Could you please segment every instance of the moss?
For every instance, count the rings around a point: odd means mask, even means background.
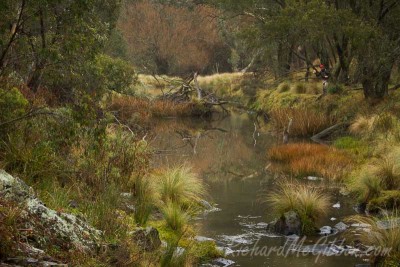
[[[371,151],[370,150],[370,146],[366,143],[360,140],[350,136],[343,136],[345,137],[341,137],[334,141],[333,145],[337,148],[346,150],[352,154],[359,156],[363,158],[369,155]]]
[[[205,241],[203,242],[195,242],[190,248],[189,254],[190,253],[194,257],[200,262],[204,262],[214,258],[221,257],[223,256],[223,253],[219,250],[218,250],[214,241]]]
[[[384,209],[391,210],[396,209],[399,207],[400,201],[400,191],[396,190],[392,190],[388,191],[382,191],[381,195],[378,197],[374,198],[370,200],[367,206],[367,210],[372,213],[377,213],[381,210]]]

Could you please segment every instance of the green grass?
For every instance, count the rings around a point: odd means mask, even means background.
[[[165,204],[161,208],[162,213],[168,227],[174,231],[181,233],[185,228],[190,218],[190,217],[189,213],[185,211],[177,204],[172,202],[169,202]]]
[[[206,193],[206,188],[204,182],[194,173],[190,167],[183,165],[183,166],[166,169],[162,171],[158,174],[154,175],[154,180],[157,185],[160,196],[164,203],[171,202],[181,204],[187,202],[198,202],[205,197]]]

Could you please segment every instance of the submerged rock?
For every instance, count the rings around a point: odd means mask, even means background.
[[[158,230],[156,228],[152,227],[149,227],[145,228],[139,228],[135,231],[131,233],[132,240],[140,247],[144,250],[147,251],[153,251],[157,249],[161,246],[162,243],[160,239]]]
[[[223,258],[218,258],[212,261],[212,266],[224,267],[228,267],[233,265],[234,263],[235,265],[235,262],[231,260]]]
[[[195,236],[194,239],[195,240],[199,242],[205,242],[210,241],[215,242],[215,241],[214,239],[202,236]]]
[[[80,218],[72,214],[57,212],[45,206],[35,195],[33,189],[24,183],[21,179],[12,176],[0,169],[0,197],[19,203],[21,210],[21,214],[26,220],[27,228],[32,229],[32,233],[41,233],[41,236],[37,236],[30,244],[39,248],[51,243],[66,247],[71,246],[77,249],[87,251],[93,251],[97,249],[101,240],[102,232],[94,228]]]
[[[346,230],[349,226],[342,222],[337,223],[334,227],[336,229],[341,232]]]

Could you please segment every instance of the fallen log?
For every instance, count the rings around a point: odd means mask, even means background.
[[[321,139],[328,136],[338,129],[342,127],[347,127],[351,124],[347,122],[342,122],[337,124],[336,124],[324,130],[319,133],[318,133],[311,137],[311,140],[318,143],[323,143],[325,142]]]

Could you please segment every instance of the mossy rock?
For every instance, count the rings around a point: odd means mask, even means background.
[[[388,210],[392,210],[398,208],[400,204],[400,191],[396,190],[392,190],[390,191],[383,191],[380,197],[375,198],[369,201],[368,205],[367,206],[367,211],[371,213],[378,213],[383,209]]]

